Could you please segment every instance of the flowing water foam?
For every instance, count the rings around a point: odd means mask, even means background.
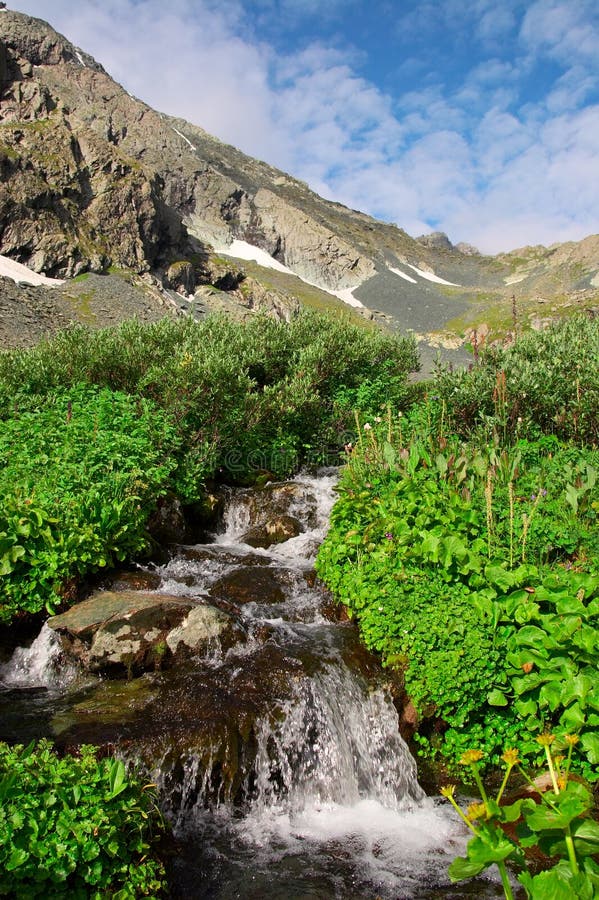
[[[319,477],[300,477],[293,483],[300,489],[294,492],[286,512],[309,524],[301,535],[262,551],[243,544],[243,534],[260,518],[255,491],[231,493],[224,513],[224,528],[211,546],[241,559],[249,552],[277,570],[297,573],[288,580],[283,603],[263,606],[258,598],[241,609],[249,628],[267,623],[275,631],[272,640],[292,654],[308,646],[320,657],[320,664],[310,678],[299,679],[291,696],[275,704],[254,726],[255,756],[244,786],[244,805],[235,807],[220,794],[216,803],[211,799],[210,764],[191,755],[184,761],[182,778],[169,813],[178,834],[193,842],[198,835],[205,851],[225,860],[228,880],[252,878],[268,896],[278,896],[273,885],[284,885],[295,865],[303,869],[309,864],[317,883],[327,885],[328,896],[346,896],[348,883],[364,882],[365,896],[411,897],[426,883],[446,883],[445,871],[450,860],[464,846],[464,835],[452,812],[426,796],[418,784],[415,762],[399,733],[398,713],[385,689],[368,683],[345,663],[341,650],[344,627],[322,618],[322,592],[309,586],[300,574],[313,565],[316,549],[325,534],[335,495],[335,474],[329,473]],[[202,564],[195,567],[196,586],[208,591],[217,571]],[[252,644],[229,651],[243,665],[243,656],[253,653]],[[169,780],[169,772],[159,771],[154,774],[165,791]],[[193,577],[194,562],[186,561],[186,575]],[[233,886],[221,896],[240,896]],[[305,896],[312,896],[308,878]],[[161,574],[168,581],[169,566]],[[221,897],[218,890],[205,896]]]

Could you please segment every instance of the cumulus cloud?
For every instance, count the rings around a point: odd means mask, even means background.
[[[371,10],[393,34],[398,61],[384,88],[366,75],[366,51],[346,28],[339,40],[296,40],[301,23],[322,13],[318,0],[169,0],[79,0],[54,0],[50,11],[46,0],[12,0],[11,7],[44,18],[99,60],[117,81],[159,110],[181,116],[247,152],[300,177],[325,196],[392,221],[414,234],[440,227],[455,241],[466,240],[491,253],[521,244],[576,239],[598,230],[599,97],[597,91],[599,36],[595,0],[534,0],[447,0],[442,4],[426,0],[404,4],[398,17],[394,6],[379,0]],[[368,13],[366,0],[333,0],[327,5],[326,20],[337,30],[354,12]],[[284,53],[265,37],[273,32],[260,26],[276,15],[282,35],[287,21],[296,38]],[[544,66],[553,73],[541,92],[538,73]]]

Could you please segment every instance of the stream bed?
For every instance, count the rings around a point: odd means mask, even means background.
[[[334,501],[336,472],[325,471],[261,489],[227,491],[220,530],[205,543],[174,548],[167,563],[146,568],[155,591],[218,607],[232,617],[243,639],[224,649],[216,639],[201,656],[173,668],[126,679],[85,674],[66,664],[54,633],[45,626],[31,646],[19,649],[0,669],[0,739],[23,742],[46,735],[67,750],[83,743],[97,743],[142,766],[158,786],[161,806],[174,831],[177,849],[168,863],[172,897],[259,900],[361,900],[448,897],[501,897],[500,885],[482,878],[466,885],[450,886],[446,870],[452,858],[463,851],[467,837],[452,809],[438,799],[426,797],[418,782],[415,762],[399,733],[398,715],[389,688],[389,676],[360,645],[354,624],[344,621],[314,577],[313,564]],[[278,514],[296,525],[293,537],[263,548],[248,537]]]

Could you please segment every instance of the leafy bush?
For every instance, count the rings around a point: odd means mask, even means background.
[[[437,748],[454,761],[470,746],[479,746],[489,760],[497,762],[504,747],[518,741],[522,754],[530,760],[539,752],[533,737],[550,725],[559,733],[580,730],[586,775],[593,778],[599,750],[592,734],[599,721],[599,696],[587,680],[597,663],[597,579],[560,569],[560,577],[551,574],[546,562],[569,566],[574,555],[578,566],[598,567],[596,477],[599,461],[596,451],[575,450],[552,440],[550,447],[521,440],[516,448],[468,445],[446,432],[442,404],[420,404],[406,417],[364,424],[339,485],[340,496],[332,511],[331,528],[317,558],[318,573],[357,619],[365,643],[404,673],[406,690],[424,719],[433,716],[438,725],[431,734],[424,721],[418,737],[426,753]],[[537,653],[523,662],[518,655],[528,639]],[[530,675],[519,666],[537,661],[541,668]]]
[[[104,567],[141,551],[147,545],[146,522],[159,496],[167,491],[170,476],[177,463],[178,436],[168,417],[151,403],[105,389],[83,386],[47,397],[44,409],[22,410],[3,423],[0,433],[0,590],[0,621],[8,621],[18,612],[36,613],[45,608],[50,612],[61,600],[61,590],[67,579]]]
[[[110,897],[114,900],[162,895],[166,887],[164,868],[151,851],[162,825],[153,794],[132,775],[127,775],[122,761],[108,758],[98,760],[92,747],[80,747],[80,756],[58,757],[47,740],[25,747],[0,744],[0,894],[23,898],[46,897],[88,900]]]
[[[31,395],[42,405],[46,394],[84,382],[147,398],[170,413],[181,435],[184,451],[176,487],[190,502],[195,499],[193,483],[217,474],[240,482],[265,469],[280,477],[289,474],[306,460],[337,461],[330,455],[345,444],[354,419],[348,396],[366,411],[392,400],[406,402],[408,373],[419,366],[414,340],[357,327],[347,322],[306,311],[288,324],[257,316],[243,324],[216,316],[199,323],[190,319],[161,321],[149,326],[130,321],[116,328],[96,332],[77,325],[32,349],[16,350],[0,355],[0,417],[8,417]]]
[[[563,439],[579,443],[599,443],[599,321],[581,315],[556,323],[544,331],[524,335],[508,348],[490,347],[481,354],[480,363],[467,372],[439,371],[434,390],[445,401],[452,426],[461,434],[469,433],[481,426],[487,437],[494,429],[503,442],[512,442],[523,435],[535,439],[544,434],[555,434]]]

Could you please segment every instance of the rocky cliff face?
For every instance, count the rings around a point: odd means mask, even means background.
[[[352,299],[377,310],[387,322],[426,335],[449,328],[463,332],[485,316],[489,305],[507,303],[515,285],[529,297],[557,290],[583,292],[582,305],[597,294],[599,265],[595,248],[573,261],[572,251],[513,254],[494,259],[481,257],[472,246],[453,246],[442,233],[413,239],[400,229],[316,196],[305,184],[217,140],[195,125],[157,113],[116,85],[101,66],[42,21],[7,10],[0,17],[0,253],[52,276],[70,277],[86,271],[105,272],[113,265],[140,274],[152,273],[165,286],[189,295],[199,286],[211,284],[221,292],[201,288],[219,308],[233,302],[242,310],[264,307],[288,317],[306,290],[352,291]],[[245,265],[229,278],[221,274],[216,254],[227,255],[234,240],[258,247],[292,272],[282,290],[264,276],[265,270]],[[307,298],[314,305],[340,302],[320,294]],[[293,273],[317,288],[311,288],[292,278]]]
[[[189,123],[161,115],[130,96],[87,54],[75,47],[44,22],[7,10],[0,19],[0,176],[2,180],[0,250],[35,269],[66,276],[88,269],[100,270],[112,264],[126,265],[139,273],[211,246],[222,252],[237,238],[259,247],[305,279],[330,290],[353,288],[374,276],[378,266],[409,258],[414,264],[433,265],[428,246],[410,239],[403,231],[317,197],[306,185],[229,147]]]

